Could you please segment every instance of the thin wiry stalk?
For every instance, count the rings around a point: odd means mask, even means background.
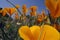
[[[13,7],[15,7],[20,14],[21,15],[22,15],[21,11],[18,9],[16,7],[13,3],[8,0],[5,1],[9,2]]]

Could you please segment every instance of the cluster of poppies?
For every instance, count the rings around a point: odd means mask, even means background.
[[[14,24],[16,23],[16,25],[19,25],[20,27],[18,28],[17,32],[18,31],[17,33],[18,33],[19,37],[21,37],[22,39],[24,39],[24,40],[60,40],[60,36],[59,36],[60,34],[59,31],[60,31],[60,0],[45,0],[45,4],[48,11],[48,14],[46,14],[46,12],[43,9],[41,13],[37,13],[37,6],[32,6],[30,8],[27,8],[27,6],[25,4],[22,6],[22,11],[19,10],[20,9],[20,6],[19,5],[15,5],[8,1],[9,3],[11,3],[14,7],[8,8],[6,7],[6,8],[4,8],[2,10],[0,10],[0,14],[3,16],[0,18],[5,17],[7,14],[10,17],[13,16],[13,18],[16,18],[13,20],[11,22],[13,23],[13,21],[15,21]],[[1,26],[3,26],[3,24],[2,23],[0,23]],[[7,25],[8,27],[7,28],[11,26]],[[30,13],[27,15],[27,13]],[[9,20],[7,20],[9,22]],[[30,10],[30,11],[29,11]],[[28,12],[29,11],[29,12]],[[14,16],[13,15],[14,15]],[[13,25],[14,26],[14,25]],[[17,26],[16,27],[17,27]],[[12,28],[12,27],[11,27]]]

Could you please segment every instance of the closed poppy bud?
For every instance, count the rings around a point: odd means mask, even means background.
[[[51,17],[55,19],[60,16],[59,13],[60,13],[59,8],[60,10],[59,5],[60,5],[58,1],[60,0],[46,0],[45,2],[46,6],[50,12]]]

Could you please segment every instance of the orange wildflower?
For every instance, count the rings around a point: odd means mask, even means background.
[[[46,0],[45,2],[46,6],[50,12],[50,14],[52,18],[56,18],[60,16],[60,2],[57,0]]]
[[[2,15],[3,16],[5,16],[7,13],[8,12],[4,9],[3,8]]]
[[[40,26],[33,25],[32,27],[24,26],[23,26],[18,29],[18,33],[21,38],[23,38],[23,40],[59,40],[59,33],[56,29],[49,25],[44,25],[40,27]]]
[[[30,9],[33,13],[34,12],[37,10],[37,6],[31,6]]]
[[[39,14],[38,15],[37,21],[40,22],[44,21],[43,20],[42,16],[43,15]]]
[[[9,12],[9,8],[3,8],[8,12]]]
[[[45,14],[44,10],[40,13],[42,14],[38,14],[38,19],[37,20],[38,22],[42,22],[43,20],[47,18],[47,16]]]
[[[31,12],[30,15],[32,16],[36,16],[36,12],[37,8],[36,6],[31,6],[30,8]]]
[[[9,12],[10,16],[15,12],[16,12],[16,8],[9,8],[8,14]]]
[[[57,8],[56,8],[54,16],[55,18],[60,17],[60,1],[58,1]]]
[[[22,6],[22,11],[24,14],[25,15],[28,11],[28,10],[25,4]]]

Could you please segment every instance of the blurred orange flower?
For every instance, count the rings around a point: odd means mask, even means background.
[[[60,1],[58,0],[45,0],[46,7],[47,7],[50,12],[50,14],[52,18],[56,18],[60,16]]]
[[[7,13],[8,12],[4,9],[3,8],[2,15],[3,16],[5,16]]]
[[[3,8],[8,12],[9,12],[9,8]]]
[[[24,15],[28,12],[28,10],[25,4],[22,6],[22,11]]]
[[[9,12],[10,16],[15,12],[16,12],[16,8],[9,8],[8,14]]]
[[[37,21],[39,22],[41,22],[48,17],[45,15],[45,11],[43,9],[40,15],[39,13],[38,16]]]
[[[30,15],[32,16],[36,16],[36,14],[37,6],[31,6],[30,9],[31,10]]]
[[[0,10],[0,12],[1,14],[3,10]]]
[[[37,6],[32,6],[31,5],[30,10],[33,12],[37,11]]]
[[[23,26],[18,29],[18,33],[21,38],[23,38],[23,40],[59,40],[59,33],[56,29],[49,25],[44,25],[40,27],[40,26],[33,25],[32,27],[24,26]]]

